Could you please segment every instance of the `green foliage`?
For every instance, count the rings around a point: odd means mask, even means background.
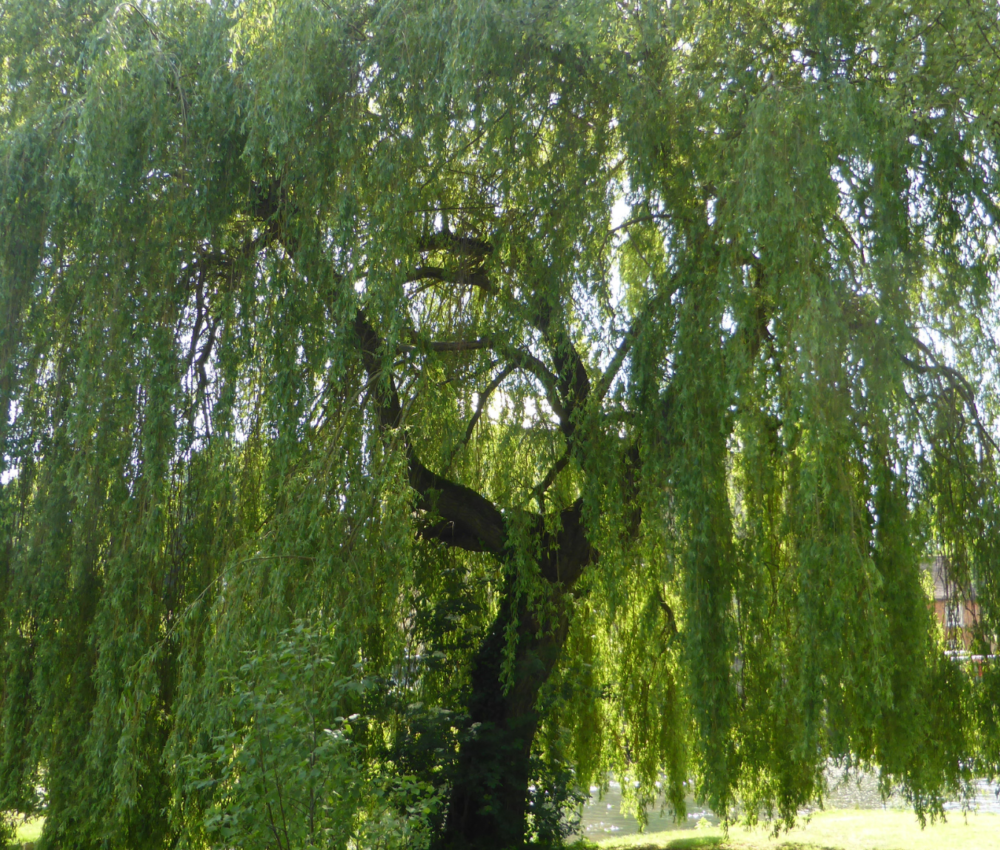
[[[337,674],[342,653],[333,633],[312,629],[302,621],[274,636],[262,632],[259,647],[238,670],[219,672],[214,714],[203,716],[202,747],[181,755],[178,769],[185,777],[180,815],[209,846],[227,846],[237,841],[243,847],[418,847],[426,837],[426,819],[435,806],[433,789],[407,775],[387,775],[370,762],[355,730],[378,722],[351,709],[365,708],[365,693],[374,685],[360,674],[344,677]]]
[[[997,20],[993,7],[922,0],[858,3],[353,0],[0,0],[0,809],[46,814],[44,843],[53,848],[388,846],[444,839],[464,787],[479,810],[524,818],[524,835],[556,845],[579,790],[617,775],[635,809],[663,801],[682,817],[687,781],[718,811],[791,819],[821,795],[826,761],[880,770],[885,789],[900,785],[923,818],[978,776],[1000,774],[995,670],[979,677],[945,659],[919,576],[929,555],[946,556],[955,585],[982,608],[975,647],[988,651],[1000,628],[1000,480],[997,465]]]

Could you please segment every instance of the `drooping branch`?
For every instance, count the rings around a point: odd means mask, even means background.
[[[594,398],[598,401],[602,401],[609,390],[643,327],[653,313],[661,304],[665,296],[663,292],[652,297],[643,308],[635,317],[623,337],[611,360],[597,381],[593,389]]]
[[[988,457],[992,450],[1000,450],[982,420],[977,406],[974,389],[965,377],[957,369],[940,362],[931,348],[914,336],[912,343],[925,357],[929,363],[919,363],[904,355],[902,359],[905,364],[920,374],[932,374],[939,379],[943,379],[949,386],[963,401],[967,409]]]

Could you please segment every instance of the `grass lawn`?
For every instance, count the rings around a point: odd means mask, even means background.
[[[815,813],[807,823],[776,838],[772,838],[766,827],[753,830],[731,827],[727,840],[719,827],[707,827],[682,833],[671,832],[606,839],[595,844],[599,850],[745,850],[886,850],[1000,850],[1000,814],[970,814],[967,819],[957,812],[950,814],[946,823],[929,824],[923,831],[912,812],[887,810],[839,810]]]
[[[15,835],[15,845],[36,842],[40,837],[44,823],[44,818],[37,818],[18,825]]]
[[[581,841],[576,847],[603,850],[1000,850],[1000,814],[969,814],[967,820],[959,813],[951,813],[946,823],[937,823],[922,830],[911,811],[838,810],[817,813],[799,827],[773,839],[766,828],[751,830],[732,827],[727,840],[719,827],[707,826],[699,829],[605,839],[596,843]],[[35,819],[18,827],[15,841],[21,844],[38,841],[45,819]]]

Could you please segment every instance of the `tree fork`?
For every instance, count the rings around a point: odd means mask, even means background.
[[[511,572],[505,520],[499,509],[479,493],[428,470],[408,443],[409,483],[419,495],[418,505],[436,518],[418,533],[467,550],[492,552],[508,564],[500,608],[473,661],[468,709],[471,722],[470,734],[459,750],[445,823],[435,845],[440,850],[456,850],[473,847],[500,850],[521,846],[525,838],[531,748],[540,718],[536,706],[538,694],[556,666],[568,633],[568,612],[562,595],[571,590],[586,566],[598,559],[584,528],[582,498],[561,513],[559,532],[544,532],[541,516],[534,517],[543,555],[537,567],[549,589],[548,598],[537,610],[516,590],[516,576]],[[361,309],[354,322],[368,379],[385,383],[375,391],[381,426],[394,430],[402,425],[402,407],[392,374],[383,371],[379,336]],[[564,390],[571,403],[583,401],[591,389],[577,351],[562,352],[559,380],[575,387],[575,395]],[[510,677],[503,675],[511,631],[515,642]],[[563,411],[563,427],[573,433],[568,411]]]

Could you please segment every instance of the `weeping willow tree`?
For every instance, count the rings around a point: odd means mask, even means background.
[[[945,657],[921,579],[921,560],[940,554],[982,608],[976,646],[987,649],[1000,624],[1000,485],[997,474],[997,8],[991,4],[888,0],[867,3],[350,0],[3,0],[0,20],[0,810],[45,814],[47,848],[415,846],[504,848],[559,841],[575,793],[616,774],[636,808],[660,801],[681,813],[689,786],[717,812],[791,821],[800,806],[822,798],[827,761],[879,771],[883,789],[902,788],[922,817],[1000,766],[999,682],[989,668],[979,680]]]

